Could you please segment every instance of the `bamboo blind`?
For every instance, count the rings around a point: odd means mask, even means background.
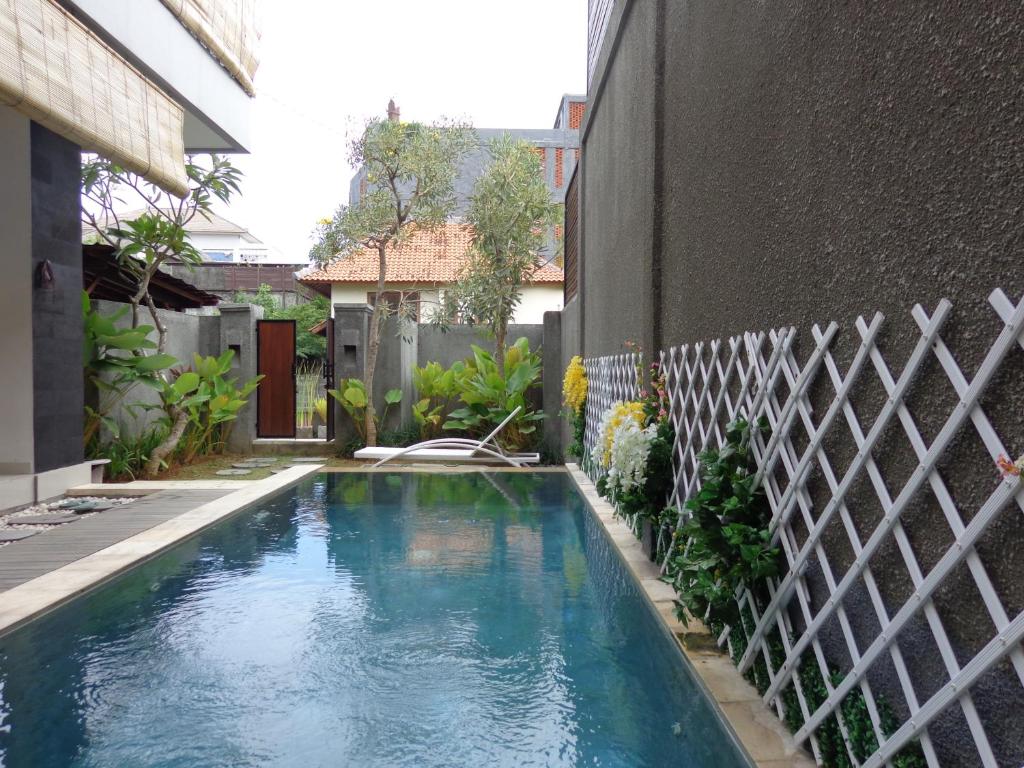
[[[259,62],[256,53],[259,36],[256,20],[256,0],[161,0],[176,15],[183,25],[207,47],[250,96],[255,96],[253,80]]]
[[[181,196],[188,192],[184,166],[183,109],[120,57],[102,41],[51,0],[0,0],[0,103],[7,104],[37,122],[81,146],[139,174],[169,192]]]

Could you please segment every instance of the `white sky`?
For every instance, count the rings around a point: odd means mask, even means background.
[[[353,171],[347,164],[347,143],[371,115],[384,116],[389,98],[394,98],[404,119],[429,121],[441,116],[469,119],[476,128],[551,128],[563,93],[585,93],[586,0],[266,0],[263,5],[260,65],[255,81],[257,93],[252,112],[252,155],[236,158],[245,175],[242,198],[217,211],[253,232],[258,238],[297,260],[306,258],[314,223],[347,200],[348,183]]]

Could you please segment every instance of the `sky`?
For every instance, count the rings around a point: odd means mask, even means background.
[[[270,246],[298,259],[306,256],[314,223],[347,201],[348,183],[354,171],[347,162],[347,145],[371,116],[384,116],[389,98],[395,100],[405,120],[430,121],[442,116],[464,119],[481,128],[552,128],[562,93],[585,93],[586,47],[586,0],[268,0],[262,4],[260,66],[255,79],[257,95],[252,104],[252,154],[235,158],[244,173],[243,196],[216,212],[245,227]]]

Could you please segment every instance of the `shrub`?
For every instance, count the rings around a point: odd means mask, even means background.
[[[540,385],[541,359],[538,353],[530,351],[527,338],[521,338],[507,349],[505,361],[506,375],[502,374],[492,355],[476,345],[472,345],[473,357],[465,363],[473,369],[461,383],[460,399],[466,406],[452,412],[442,428],[462,430],[478,436],[487,434],[508,417],[517,406],[520,411],[498,436],[498,442],[507,450],[521,450],[533,444],[536,438],[537,423],[545,418],[544,412],[531,410],[527,397],[528,391]]]

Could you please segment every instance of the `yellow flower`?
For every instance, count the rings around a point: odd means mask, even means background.
[[[588,383],[581,357],[577,355],[572,358],[566,370],[563,382],[563,401],[567,407],[571,409],[574,414],[579,414],[586,400],[588,388]]]
[[[641,429],[645,426],[646,418],[642,402],[636,401],[615,403],[604,416],[603,423],[603,429],[601,434],[602,446],[602,465],[606,467],[610,466],[612,445],[616,429],[625,421],[633,419]]]

